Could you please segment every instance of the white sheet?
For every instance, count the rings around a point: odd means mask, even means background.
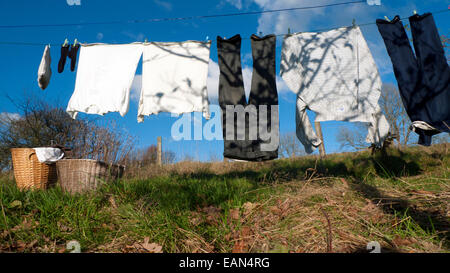
[[[203,116],[208,120],[210,117],[207,87],[208,66],[210,51],[210,42],[187,41],[185,42],[174,42],[170,43],[154,42],[144,46],[143,61],[142,87],[138,113],[138,121],[143,122],[144,116],[166,112],[179,114],[191,112],[203,112]]]
[[[129,106],[129,93],[142,52],[142,44],[134,44],[108,45],[104,44],[86,45],[81,45],[74,93],[73,94],[66,110],[75,120],[78,112],[103,115],[109,112],[118,112],[123,116],[128,112]]]

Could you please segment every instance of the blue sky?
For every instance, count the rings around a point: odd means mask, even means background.
[[[359,23],[369,23],[385,16],[392,18],[398,14],[402,17],[410,16],[416,10],[421,13],[447,9],[450,4],[450,0],[403,1],[397,0],[382,0],[382,6],[370,6],[366,4],[358,4],[318,9],[243,16],[131,24],[94,25],[36,28],[0,28],[0,42],[17,42],[61,44],[67,37],[71,43],[76,37],[80,42],[125,43],[148,40],[153,41],[214,40],[217,35],[230,37],[238,33],[244,38],[261,32],[265,35],[270,33],[283,34],[290,28],[292,32],[307,31],[351,25],[353,17]],[[179,17],[267,10],[345,2],[344,0],[220,0],[216,1],[120,0],[81,0],[81,5],[69,5],[66,0],[17,0],[0,2],[0,25],[48,24],[117,21],[169,17]],[[56,70],[60,55],[60,46],[51,46],[53,74],[48,88],[44,91],[40,90],[37,84],[37,72],[44,46],[0,45],[0,73],[2,80],[0,91],[0,113],[21,113],[4,97],[8,95],[17,99],[32,95],[40,97],[50,103],[66,107],[74,88],[76,72],[70,72],[68,65],[63,73],[58,74]],[[219,141],[173,141],[170,136],[171,126],[176,119],[167,114],[161,114],[146,118],[145,122],[138,124],[136,120],[141,74],[141,64],[139,64],[132,90],[129,113],[123,118],[117,113],[111,113],[100,118],[105,121],[111,119],[116,121],[118,125],[137,137],[139,147],[144,147],[156,143],[157,136],[162,136],[164,148],[176,152],[179,160],[188,155],[200,160],[207,160],[211,157],[222,159],[223,143]],[[360,27],[376,61],[383,82],[396,83],[391,64],[380,36],[375,25]],[[295,131],[295,95],[289,90],[279,77],[277,83],[280,100],[280,129],[282,134]],[[340,126],[354,127],[351,123],[337,122],[323,122],[322,126],[326,151],[330,153],[344,151],[336,141],[336,134]],[[217,104],[218,70],[216,45],[213,41],[211,49],[208,88],[211,104]],[[243,75],[247,94],[250,84],[252,67],[250,41],[243,39],[242,48]],[[450,34],[450,13],[435,14],[435,20],[441,34]],[[277,74],[279,66],[282,37],[277,37]]]

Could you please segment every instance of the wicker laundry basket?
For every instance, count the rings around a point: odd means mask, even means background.
[[[124,171],[124,166],[116,165],[94,160],[86,159],[63,159],[56,162],[58,176],[59,180],[59,184],[63,190],[72,193],[79,193],[91,190],[95,190],[100,185],[111,181],[121,177]]]
[[[40,163],[38,160],[34,149],[30,148],[12,148],[11,151],[13,164],[14,174],[17,186],[20,189],[45,189],[55,184],[57,180],[57,173],[55,164],[50,164]]]

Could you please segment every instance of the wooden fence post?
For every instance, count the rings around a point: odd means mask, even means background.
[[[323,136],[321,127],[320,122],[315,122],[315,127],[317,134],[321,141],[321,144],[319,146],[319,151],[320,155],[322,158],[325,157],[326,153],[325,151],[324,144]]]
[[[157,136],[157,162],[158,166],[162,166],[162,143],[160,135],[158,138]]]

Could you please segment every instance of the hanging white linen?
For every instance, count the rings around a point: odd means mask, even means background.
[[[187,41],[185,42],[172,42],[168,43],[160,42],[154,42],[144,45],[143,56],[143,63],[142,86],[138,112],[138,121],[143,122],[144,116],[166,112],[179,114],[193,112],[203,112],[203,116],[208,120],[210,117],[207,87],[208,66],[210,51],[210,42]]]
[[[141,43],[130,44],[110,45],[105,44],[85,45],[81,45],[74,93],[73,94],[66,110],[75,119],[78,112],[103,115],[109,112],[119,112],[122,117],[128,112],[129,106],[129,95],[132,84],[139,61],[142,54],[143,47]]]

